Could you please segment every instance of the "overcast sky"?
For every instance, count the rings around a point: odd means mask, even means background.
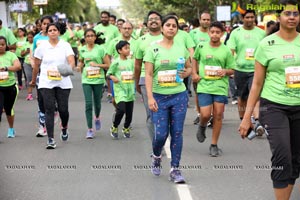
[[[97,6],[100,7],[107,7],[105,8],[110,7],[116,7],[120,5],[120,1],[118,0],[96,0]]]

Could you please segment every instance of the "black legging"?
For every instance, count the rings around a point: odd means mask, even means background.
[[[114,117],[113,122],[114,127],[118,127],[125,113],[126,116],[125,119],[124,128],[129,128],[130,125],[132,121],[132,116],[133,112],[134,102],[132,101],[128,102],[119,102],[117,105],[116,113]]]
[[[61,122],[62,127],[67,127],[69,119],[69,112],[68,107],[69,101],[69,97],[71,89],[62,89],[58,87],[54,87],[56,88],[49,89],[45,88],[41,88],[39,89],[42,95],[44,104],[45,112],[45,120],[47,133],[49,138],[53,138],[54,136],[54,113],[56,108],[56,104],[57,102],[58,111],[60,116]]]

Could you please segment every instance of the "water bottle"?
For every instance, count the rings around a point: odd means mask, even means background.
[[[185,59],[181,57],[180,57],[177,62],[177,69],[176,78],[176,82],[179,83],[183,82],[183,78],[180,77],[180,72],[182,72],[184,68],[185,63]]]

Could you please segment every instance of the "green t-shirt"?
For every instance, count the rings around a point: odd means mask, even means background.
[[[16,57],[23,58],[23,56],[21,56],[21,51],[26,42],[27,38],[25,36],[24,38],[20,39],[22,38],[17,38],[17,39],[16,49],[15,54],[18,56]]]
[[[103,68],[97,67],[93,67],[89,66],[89,62],[94,62],[98,64],[103,64],[103,59],[106,54],[106,52],[102,45],[99,45],[95,44],[93,49],[89,51],[86,45],[81,48],[80,47],[79,56],[79,60],[83,59],[84,63],[84,67],[82,73],[82,84],[104,84],[105,82],[105,76]]]
[[[76,37],[74,33],[73,33],[74,35],[71,39],[70,35],[70,31],[68,30],[61,36],[60,37],[61,39],[69,43],[70,43],[71,47],[77,47],[76,40],[77,37]]]
[[[148,33],[147,34],[139,38],[137,42],[137,49],[135,57],[137,59],[143,59],[146,53],[146,49],[154,43],[160,40],[162,40],[162,34],[154,36]],[[142,66],[140,77],[145,77],[145,72],[144,63],[143,61]]]
[[[210,38],[207,32],[203,32],[199,30],[201,29],[197,28],[192,30],[189,32],[189,34],[194,42],[195,45],[198,45],[201,41],[201,43],[210,41]]]
[[[182,43],[187,49],[189,48],[193,48],[195,47],[195,43],[194,42],[190,36],[187,32],[182,30],[178,30],[178,31],[174,39],[175,42],[182,42]]]
[[[118,83],[113,83],[113,87],[115,96],[115,99],[116,103],[123,102],[127,102],[134,101],[135,99],[135,86],[133,74],[134,74],[134,64],[133,59],[129,59],[123,60],[119,58],[118,58],[112,62],[107,73],[108,75],[112,75],[117,77],[119,81]]]
[[[26,50],[27,50],[28,47],[31,51],[32,53],[33,49],[33,43],[31,43],[31,44],[27,41],[22,48],[21,51]],[[30,53],[26,54],[24,58],[24,62],[28,64],[32,64],[30,62]]]
[[[17,43],[17,40],[15,36],[11,30],[7,28],[2,26],[2,28],[0,30],[0,36],[4,36],[6,39],[9,45],[13,45],[13,44]]]
[[[197,86],[197,93],[202,93],[218,95],[223,95],[228,96],[228,76],[220,77],[216,75],[216,70],[225,69],[235,69],[235,63],[234,58],[229,48],[222,43],[219,47],[215,48],[210,46],[209,42],[204,42],[206,43],[201,43],[197,46],[193,57],[198,61],[199,65],[199,75],[201,78]]]
[[[5,72],[0,72],[0,87],[6,87],[14,85],[16,83],[15,76],[15,72],[9,71],[3,71]],[[0,68],[3,68],[12,66],[14,61],[19,59],[17,57],[14,53],[13,53],[9,51],[6,51],[4,55],[0,56]]]
[[[232,32],[228,41],[227,42],[227,46],[231,49],[235,50],[236,54],[236,70],[243,72],[254,72],[254,62],[255,64],[254,55],[255,49],[256,49],[259,43],[265,36],[265,32],[261,29],[257,27],[253,27],[255,28],[251,30],[246,30],[242,27],[239,27],[232,31]]]
[[[293,42],[289,42],[285,41],[276,34],[272,34],[261,41],[255,53],[255,59],[264,66],[266,67],[266,75],[261,95],[264,98],[276,103],[293,106],[300,106],[300,42],[300,38],[299,33]]]
[[[97,33],[102,32],[104,34],[105,42],[105,47],[108,47],[110,41],[115,38],[119,36],[119,31],[117,27],[113,25],[109,24],[108,26],[103,26],[103,24],[98,24],[98,25],[94,27],[94,29],[96,32]]]
[[[108,48],[108,52],[107,50],[108,55],[112,56],[113,59],[115,59],[119,57],[119,54],[116,49],[116,44],[120,41],[122,40],[122,36],[115,38],[109,43]],[[137,40],[136,40],[132,38],[128,41],[130,44],[130,54],[129,59],[134,58],[136,52],[137,44]]]
[[[176,94],[182,92],[186,90],[186,88],[183,82],[176,82],[175,78],[177,69],[177,62],[179,58],[183,58],[186,60],[190,57],[188,50],[180,43],[174,43],[172,47],[169,49],[164,48],[160,45],[156,43],[150,46],[147,50],[144,59],[145,62],[149,62],[153,64],[153,83],[152,92],[155,93],[167,95],[172,94]]]

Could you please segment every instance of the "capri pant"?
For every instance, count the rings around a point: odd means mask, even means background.
[[[13,110],[15,102],[16,102],[18,94],[18,89],[15,83],[14,85],[6,87],[0,87],[0,117],[1,115],[4,107],[5,112],[7,116],[13,116],[14,114],[14,110]]]
[[[272,179],[274,188],[286,188],[289,184],[294,185],[295,181],[299,176],[300,164],[300,106],[291,106],[279,104],[275,103],[261,97],[260,104],[260,121],[265,127],[269,134],[268,139],[272,155],[271,161],[272,165],[271,179]]]

